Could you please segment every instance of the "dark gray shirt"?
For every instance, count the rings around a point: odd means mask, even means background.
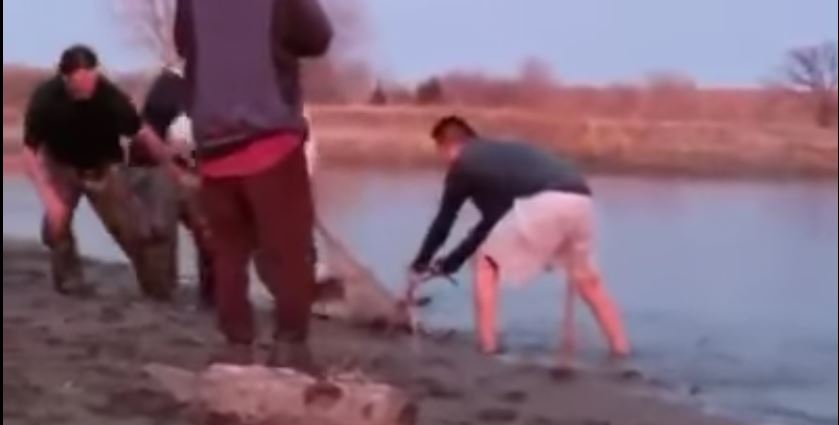
[[[240,1],[218,0],[178,0],[175,24],[175,40],[178,51],[185,60],[190,113],[200,156],[220,156],[240,148],[251,140],[281,131],[306,133],[306,122],[302,114],[302,95],[299,58],[320,56],[328,50],[333,34],[329,20],[317,0],[256,0]]]
[[[447,176],[439,211],[430,228],[414,264],[415,270],[427,266],[433,256],[446,241],[456,218],[464,203],[469,199],[481,213],[482,219],[466,238],[443,262],[444,273],[452,273],[461,267],[468,258],[473,255],[495,225],[512,207],[516,199],[547,191],[557,191],[590,196],[592,192],[582,174],[571,164],[542,149],[528,144],[481,139],[475,139],[466,145],[459,158],[450,169]]]

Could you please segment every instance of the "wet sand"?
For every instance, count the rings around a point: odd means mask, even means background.
[[[48,263],[44,251],[32,243],[5,240],[3,258],[3,425],[65,424],[70,425],[121,424],[152,425],[189,424],[183,409],[143,373],[143,367],[151,363],[161,363],[198,371],[205,367],[220,342],[213,325],[212,315],[192,307],[190,293],[174,305],[157,305],[141,300],[131,284],[131,274],[124,265],[86,262],[86,274],[98,287],[98,296],[88,299],[65,298],[54,294],[49,283]],[[406,389],[419,400],[421,425],[507,424],[527,425],[738,425],[729,421],[708,417],[689,407],[664,403],[650,395],[649,384],[615,374],[558,379],[545,370],[534,366],[514,366],[478,355],[470,344],[459,338],[417,341],[408,337],[386,337],[332,323],[317,322],[314,329],[314,347],[320,362],[342,369],[359,368],[367,374]]]

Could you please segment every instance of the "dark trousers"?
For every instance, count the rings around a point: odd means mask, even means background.
[[[43,241],[50,248],[54,283],[60,292],[71,292],[85,285],[78,251],[71,225],[73,216],[82,196],[86,197],[108,231],[131,261],[141,288],[146,295],[159,300],[167,300],[172,294],[175,283],[165,266],[155,261],[149,247],[154,245],[156,236],[152,224],[139,201],[131,191],[121,167],[114,165],[93,170],[81,171],[45,158],[45,168],[48,174],[49,183],[62,200],[61,205],[50,206],[57,211],[48,211],[43,224]]]
[[[249,297],[248,266],[258,250],[260,259],[260,273],[275,303],[275,339],[291,342],[303,342],[308,336],[309,319],[314,290],[314,270],[311,254],[313,239],[313,202],[306,160],[302,148],[298,148],[287,157],[268,170],[253,176],[226,178],[205,178],[202,187],[201,200],[210,225],[211,242],[216,289],[216,303],[220,328],[230,343],[249,344],[254,342],[256,334],[252,307]]]
[[[197,253],[197,265],[199,288],[199,295],[201,300],[205,305],[210,306],[215,305],[215,284],[212,251],[210,243],[210,232],[209,223],[205,215],[197,203],[190,200],[182,201],[180,221],[182,225],[187,228],[193,238]]]
[[[149,165],[145,166],[130,166],[127,171],[128,179],[133,193],[140,199],[146,213],[151,220],[153,230],[158,236],[153,244],[147,248],[160,268],[175,282],[178,278],[178,223],[182,224],[191,234],[197,253],[197,265],[200,297],[205,304],[212,305],[214,298],[212,262],[209,246],[209,225],[193,196],[183,193],[161,167]]]

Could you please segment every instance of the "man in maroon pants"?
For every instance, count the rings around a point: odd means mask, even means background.
[[[311,252],[314,220],[312,195],[303,144],[307,134],[307,123],[303,116],[298,58],[324,55],[332,39],[332,28],[317,0],[252,0],[245,2],[225,0],[178,0],[175,37],[178,50],[186,62],[186,72],[191,98],[190,107],[198,153],[199,169],[203,177],[202,201],[210,224],[216,283],[216,297],[220,326],[228,343],[223,362],[250,363],[253,359],[252,347],[256,337],[252,308],[248,296],[248,265],[255,252],[259,251],[263,277],[275,301],[276,319],[273,349],[269,358],[270,365],[310,370],[312,363],[307,342],[310,312],[314,291],[314,266]]]

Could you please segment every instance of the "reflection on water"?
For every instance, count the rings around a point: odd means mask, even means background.
[[[751,415],[780,417],[791,423],[835,424],[837,415],[837,221],[837,182],[721,182],[619,178],[594,179],[600,225],[600,259],[610,285],[623,306],[643,366],[666,380],[692,386],[712,402]],[[438,172],[411,172],[331,170],[322,174],[318,182],[318,207],[323,218],[384,281],[399,289],[405,270],[436,207],[440,178]],[[503,299],[504,324],[507,341],[521,352],[546,355],[554,344],[562,293],[559,277],[548,276],[528,288],[505,291]],[[4,179],[4,235],[35,237],[39,210],[33,195],[19,179]],[[441,326],[468,328],[472,322],[468,284],[455,288],[442,284],[430,290],[436,300],[425,319]],[[121,258],[87,208],[76,217],[83,252],[108,259]],[[593,350],[601,345],[591,320],[585,321],[584,343]],[[464,211],[463,222],[475,222],[474,210]],[[462,236],[469,227],[461,223],[453,236]],[[468,283],[468,271],[458,278]]]

